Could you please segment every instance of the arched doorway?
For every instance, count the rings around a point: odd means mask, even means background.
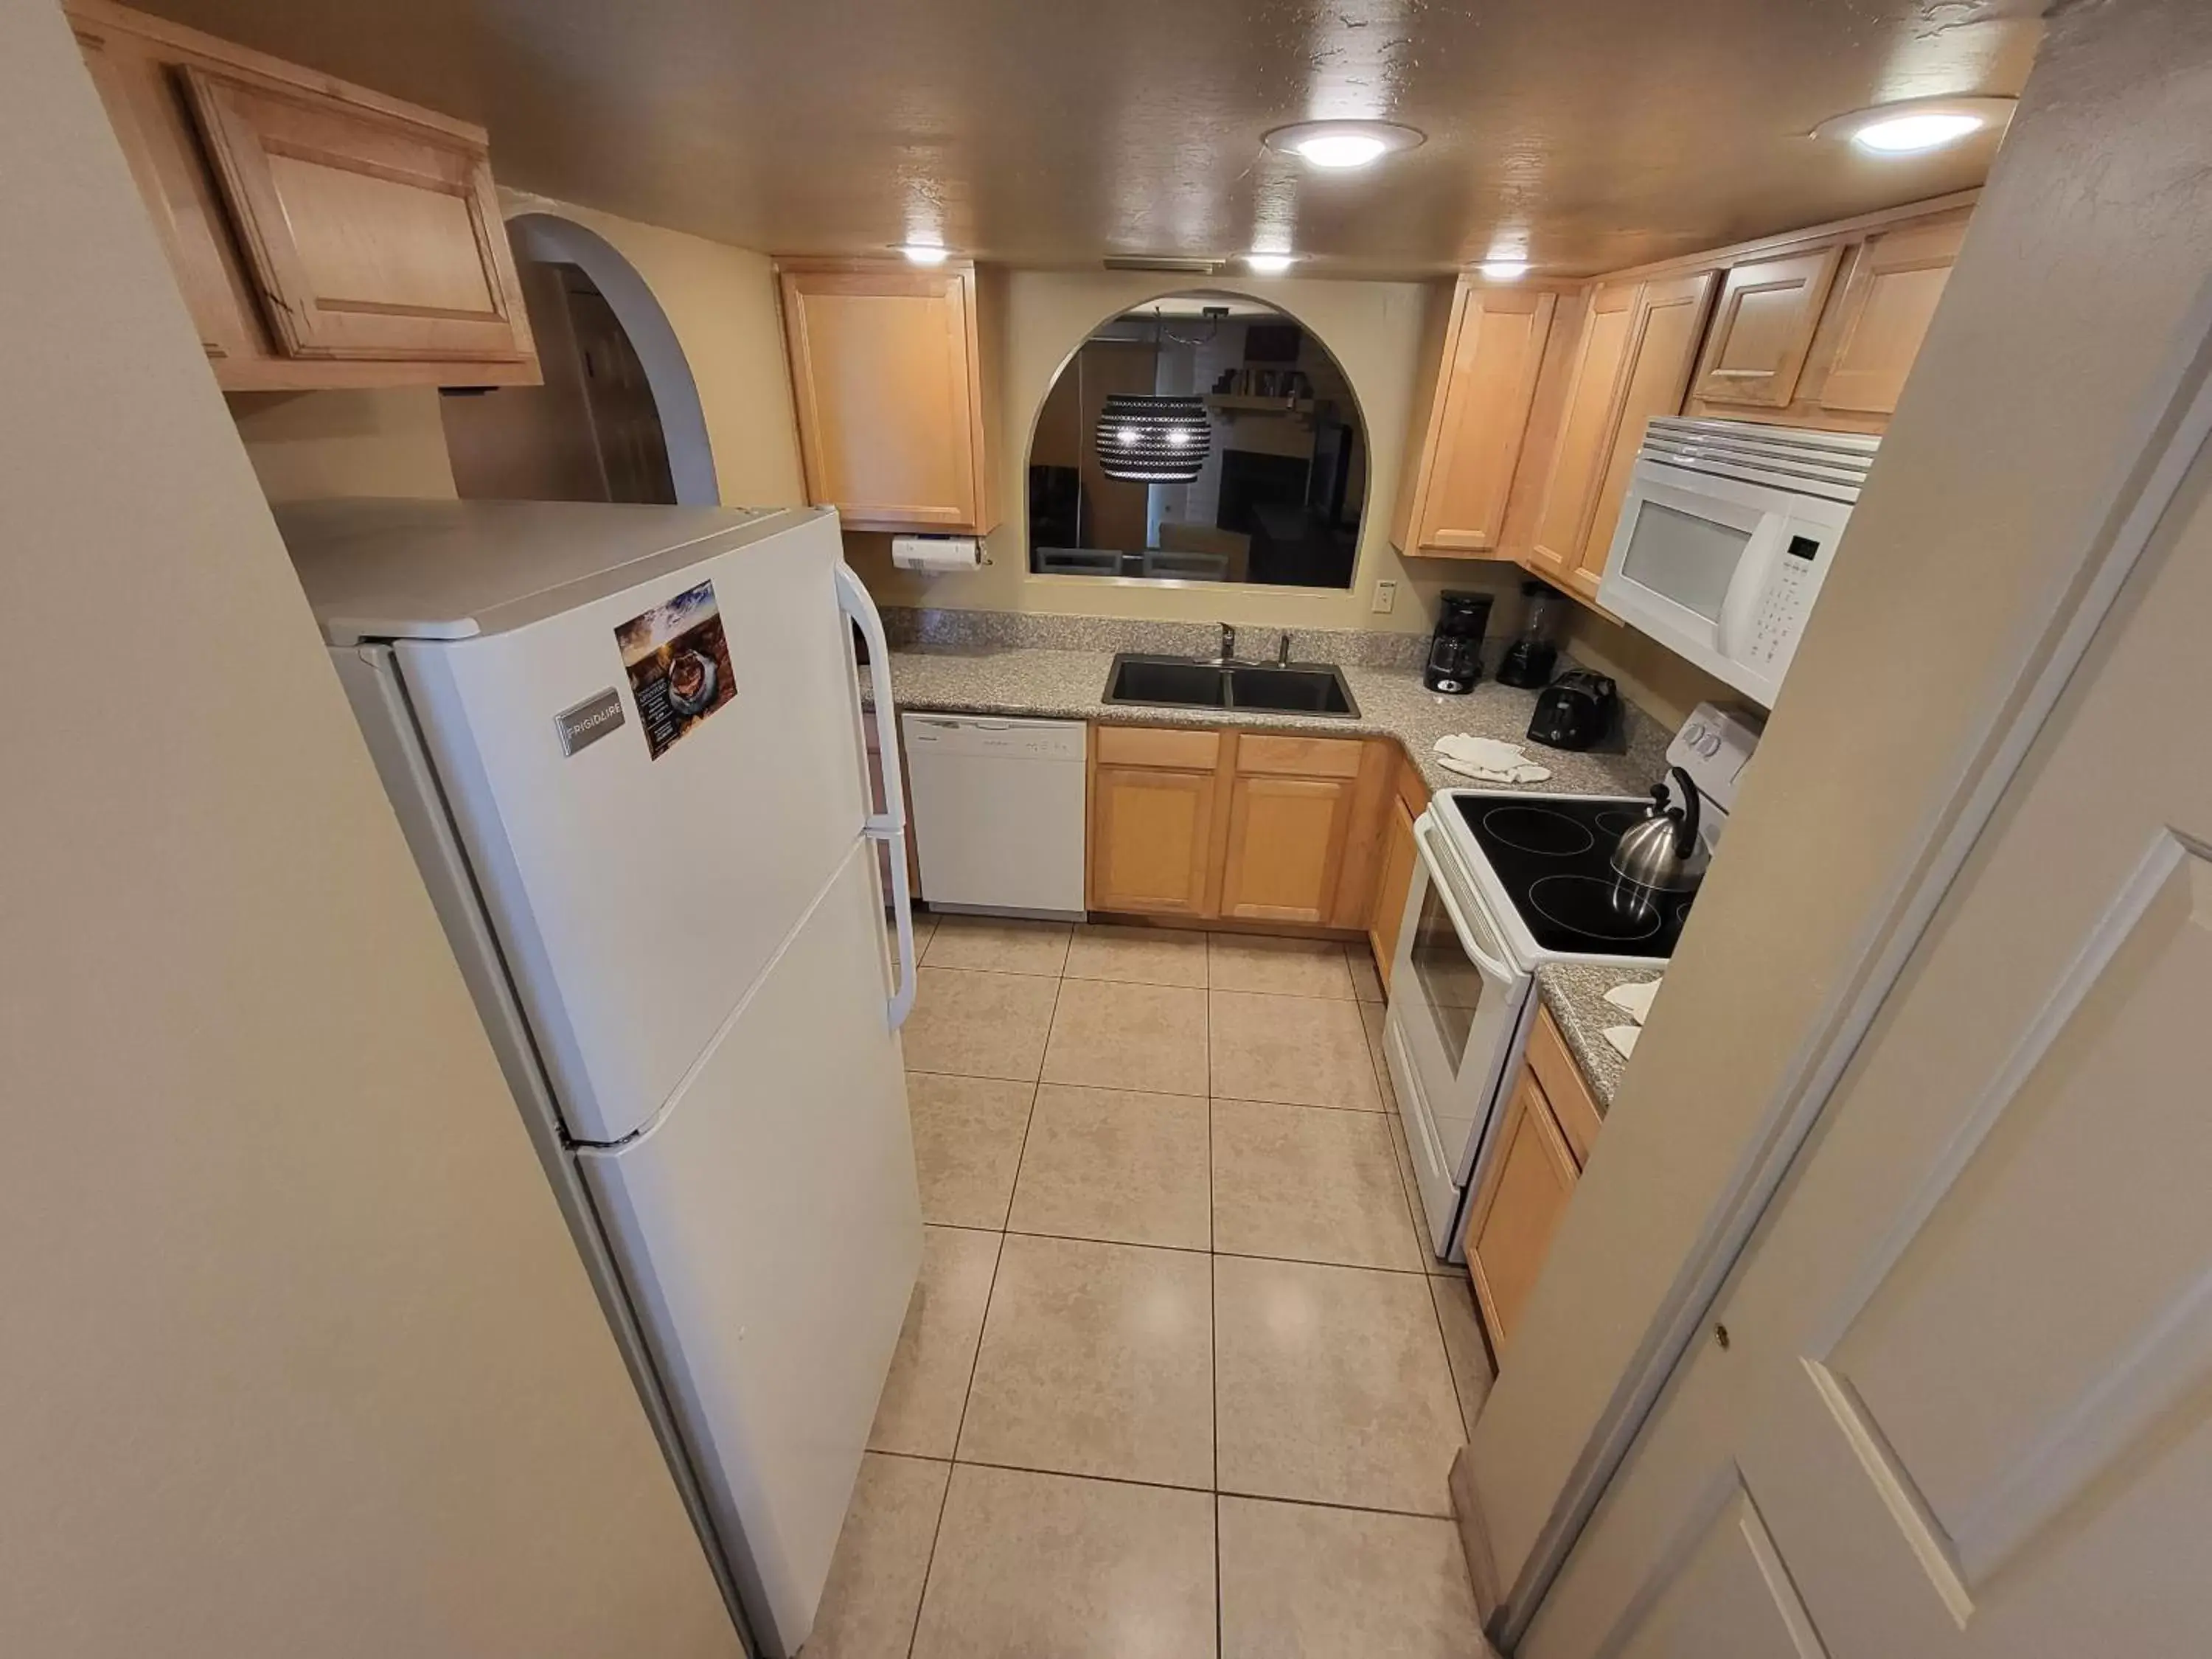
[[[532,211],[507,222],[544,376],[543,386],[453,393],[441,402],[457,490],[465,498],[518,498],[714,504],[720,499],[696,386],[684,352],[656,297],[626,258],[596,232],[554,215]]]

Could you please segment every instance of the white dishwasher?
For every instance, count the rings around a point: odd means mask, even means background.
[[[902,718],[922,896],[933,909],[1061,917],[1083,914],[1085,886],[1085,726],[1081,722],[908,712]]]

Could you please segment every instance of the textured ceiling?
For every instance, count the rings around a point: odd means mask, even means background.
[[[2016,94],[2039,35],[2040,0],[153,0],[156,12],[487,125],[504,181],[614,212],[778,253],[877,252],[904,237],[933,235],[975,257],[1038,267],[1090,265],[1107,253],[1222,254],[1282,242],[1307,257],[1309,274],[1417,275],[1480,258],[1497,240],[1524,240],[1539,269],[1577,273],[1611,269],[1978,184],[1995,149],[1988,137],[1928,158],[1878,161],[1805,134],[1823,118],[1875,101],[1928,94]],[[1423,129],[1427,143],[1358,175],[1324,175],[1263,149],[1261,134],[1290,120],[1380,116]]]

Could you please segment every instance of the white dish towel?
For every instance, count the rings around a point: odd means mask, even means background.
[[[1459,732],[1437,739],[1433,747],[1439,764],[1455,774],[1488,783],[1527,784],[1542,781],[1553,776],[1549,769],[1532,761],[1519,744]]]
[[[1650,1006],[1662,981],[1656,979],[1647,982],[1615,987],[1604,994],[1604,1000],[1628,1013],[1638,1027],[1647,1023]]]
[[[1632,1058],[1640,1034],[1640,1029],[1633,1024],[1604,1028],[1601,1034],[1611,1047],[1625,1060]]]

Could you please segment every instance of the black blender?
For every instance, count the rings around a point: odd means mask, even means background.
[[[1498,668],[1499,684],[1521,688],[1540,688],[1549,683],[1557,658],[1557,637],[1563,626],[1568,602],[1564,595],[1538,580],[1525,580],[1522,588],[1527,601],[1522,633],[1507,649]]]
[[[1432,691],[1453,694],[1470,693],[1480,677],[1482,645],[1493,597],[1487,593],[1447,591],[1440,594],[1440,612],[1433,629],[1423,684]]]

